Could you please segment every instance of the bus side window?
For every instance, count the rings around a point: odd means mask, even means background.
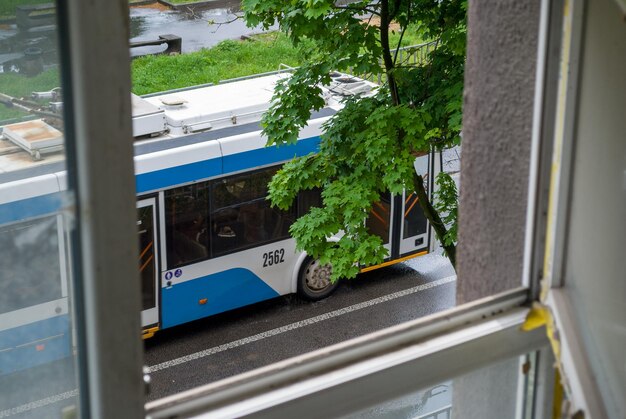
[[[322,205],[321,188],[314,188],[309,190],[301,191],[298,197],[298,209],[297,214],[299,218],[304,215],[313,207],[321,207]]]
[[[213,181],[211,191],[211,255],[214,257],[288,237],[288,229],[294,219],[293,211],[283,211],[276,208],[271,208],[267,196],[268,190],[267,185],[279,167],[272,167],[254,172]]]
[[[213,181],[211,185],[211,226],[210,230],[211,244],[211,256],[214,257],[229,253],[241,247],[243,232],[243,226],[241,222],[241,204],[248,200],[253,192],[249,174],[244,174]]]
[[[427,221],[419,204],[417,196],[414,192],[409,194],[408,190],[406,193],[404,215],[404,232],[403,237],[404,239],[421,234],[425,234],[427,231]]]
[[[265,201],[264,215],[265,219],[265,223],[268,233],[268,241],[272,241],[289,238],[289,229],[295,220],[296,205],[285,211],[274,207],[275,208],[270,207],[269,201]]]
[[[169,269],[200,261],[208,258],[208,181],[165,191],[166,235],[166,244],[168,265]]]
[[[382,194],[379,201],[374,203],[366,220],[366,226],[370,233],[378,236],[383,240],[383,244],[389,244],[391,212],[391,194],[388,192]]]

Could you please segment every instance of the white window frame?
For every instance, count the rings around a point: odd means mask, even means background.
[[[542,221],[538,215],[536,226],[541,224],[545,232],[545,241],[541,247],[545,253],[542,269],[544,275],[540,298],[551,314],[559,337],[560,356],[557,360],[561,367],[562,379],[567,390],[570,414],[582,409],[586,417],[597,418],[608,417],[602,399],[588,356],[584,348],[580,326],[576,319],[576,308],[566,288],[564,266],[569,225],[569,213],[576,132],[576,124],[579,95],[580,72],[586,5],[586,0],[566,0],[559,2],[560,10],[555,11],[561,15],[552,19],[553,30],[559,30],[559,37],[553,41],[559,44],[561,53],[558,57],[547,56],[553,68],[558,66],[558,90],[555,95],[554,108],[543,111],[543,120],[552,120],[552,132],[544,132],[544,141],[553,147],[549,162],[552,172],[543,174],[543,178],[537,182],[550,192],[543,200],[547,214]]]
[[[143,352],[140,336],[140,289],[136,227],[135,189],[130,94],[130,59],[128,47],[129,32],[128,21],[128,0],[56,0],[57,9],[64,101],[65,142],[69,189],[75,193],[76,224],[71,243],[73,256],[75,324],[77,336],[80,416],[96,418],[134,418],[142,416],[145,391],[142,379]]]

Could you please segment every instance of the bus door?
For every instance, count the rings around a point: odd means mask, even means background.
[[[143,199],[137,203],[138,215],[138,221],[137,221],[139,240],[139,260],[142,295],[142,310],[141,314],[142,322],[142,328],[149,326],[158,324],[159,318],[159,313],[158,306],[159,302],[157,293],[159,280],[157,258],[158,260],[158,252],[156,212],[156,198]]]
[[[415,192],[405,190],[403,194],[402,199],[398,206],[400,213],[398,217],[401,221],[399,224],[400,229],[399,240],[399,257],[405,256],[423,250],[428,250],[429,243],[428,230],[428,223],[419,204],[419,201]],[[432,189],[429,187],[431,180],[428,175],[430,155],[425,155],[417,158],[414,164],[417,173],[422,176],[427,183],[426,188],[427,192]]]
[[[395,206],[395,201],[393,196],[390,192],[382,193],[379,201],[374,203],[367,219],[366,220],[366,225],[370,233],[379,236],[383,241],[383,246],[387,249],[389,257],[393,258],[392,251],[392,234],[394,221],[392,216]]]

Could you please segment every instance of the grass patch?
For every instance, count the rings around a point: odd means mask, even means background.
[[[0,105],[0,125],[6,125],[10,120],[14,119],[18,120],[26,117],[28,113],[12,108],[8,108],[1,104]]]
[[[227,40],[210,49],[204,49],[196,52],[175,56],[147,56],[134,59],[132,65],[133,93],[140,95],[208,83],[216,83],[223,80],[277,70],[280,63],[286,64],[290,66],[298,66],[301,60],[298,50],[294,48],[286,36],[279,32],[275,32],[255,36],[253,41],[243,41]],[[403,38],[402,45],[407,46],[418,44],[422,42],[413,32],[408,29]],[[396,45],[400,34],[392,34],[392,45]]]
[[[58,68],[54,68],[45,71],[37,76],[29,77],[15,73],[4,73],[0,75],[0,92],[16,97],[22,97],[29,96],[34,91],[47,91],[60,86],[60,77]]]
[[[421,44],[425,42],[416,32],[416,26],[410,25],[405,32],[402,38],[401,42],[400,47],[404,47],[416,45]],[[400,37],[400,33],[392,31],[389,38],[390,40],[390,46],[392,50],[395,49],[398,44]]]
[[[223,80],[277,70],[280,62],[291,66],[297,66],[300,60],[298,52],[284,35],[276,33],[271,35],[266,35],[255,41],[241,41],[227,40],[210,49],[204,49],[197,52],[174,56],[146,56],[135,59],[132,64],[133,92],[139,95],[207,83],[216,83]]]
[[[34,77],[28,77],[14,73],[4,73],[0,75],[0,92],[13,97],[29,97],[33,91],[47,91],[60,86],[59,72],[58,69],[50,69]],[[25,112],[0,104],[0,121],[23,117],[29,114]]]

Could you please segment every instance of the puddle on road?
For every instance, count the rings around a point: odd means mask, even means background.
[[[132,7],[130,11],[131,23],[131,42],[153,40],[164,34],[172,34],[182,38],[182,53],[196,51],[203,48],[209,48],[226,39],[238,39],[243,35],[248,35],[261,32],[261,28],[248,28],[243,20],[236,17],[241,15],[239,1],[215,2],[216,8],[165,10],[161,7],[150,7],[150,5],[141,7]],[[166,47],[149,47],[133,48],[132,56],[161,51]]]

